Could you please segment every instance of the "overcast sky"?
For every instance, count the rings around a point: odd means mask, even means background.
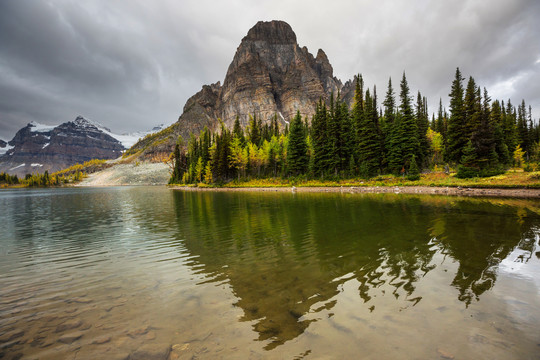
[[[118,133],[146,130],[160,123],[170,124],[176,121],[187,99],[204,85],[222,80],[241,40],[257,21],[277,19],[289,22],[296,34],[300,46],[306,46],[314,55],[320,47],[326,52],[337,77],[344,81],[361,72],[368,86],[376,84],[380,97],[384,94],[390,75],[396,88],[405,70],[413,96],[419,89],[428,99],[431,113],[435,111],[440,96],[447,107],[451,81],[458,65],[466,77],[472,75],[480,86],[487,88],[492,98],[511,99],[516,104],[523,99],[533,107],[533,117],[538,119],[540,114],[540,0],[406,1],[402,0],[352,1],[296,1],[284,0],[256,1],[158,0],[154,1],[66,0],[0,0],[0,138],[11,139],[17,130],[32,120],[47,124],[57,124],[74,119],[79,114],[103,124]]]

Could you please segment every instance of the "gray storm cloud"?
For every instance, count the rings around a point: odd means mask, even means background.
[[[218,1],[134,1],[124,2],[100,1],[0,1],[0,137],[10,139],[18,128],[33,120],[47,124],[56,124],[73,119],[79,114],[102,123],[118,133],[145,130],[159,123],[173,123],[180,114],[185,101],[205,84],[221,81],[241,39],[257,21],[276,19],[287,21],[296,32],[299,43],[314,52],[320,47],[325,50],[337,76],[344,81],[361,72],[368,86],[376,85],[380,95],[384,94],[390,75],[396,85],[405,70],[412,91],[420,90],[428,99],[431,113],[435,111],[440,97],[446,105],[451,81],[458,65],[466,76],[472,75],[479,85],[487,88],[492,98],[511,99],[516,104],[523,99],[532,106],[535,119],[540,116],[540,21],[540,2],[533,0],[501,1],[338,1]]]

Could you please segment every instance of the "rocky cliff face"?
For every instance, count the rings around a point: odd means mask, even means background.
[[[265,123],[275,116],[284,121],[289,121],[299,110],[302,115],[311,118],[315,111],[316,104],[320,98],[328,102],[331,93],[341,91],[343,100],[351,103],[354,93],[354,84],[351,80],[344,85],[333,74],[333,69],[324,51],[319,49],[315,57],[306,48],[298,46],[296,36],[289,24],[282,21],[261,22],[252,27],[242,40],[227,71],[223,85],[219,83],[203,86],[202,90],[188,100],[179,119],[157,143],[170,152],[179,134],[187,141],[190,132],[197,134],[206,126],[215,131],[219,126],[219,118],[231,129],[237,116],[244,127],[248,124],[250,115],[255,115]],[[143,150],[142,144],[136,145],[131,150]],[[149,147],[145,145],[145,153],[149,152]]]
[[[296,35],[287,23],[279,21],[259,22],[250,30],[239,46],[227,72],[218,103],[218,113],[227,126],[232,126],[236,117],[240,117],[241,124],[248,125],[249,114],[256,115],[266,122],[277,114],[289,121],[298,111],[304,116],[311,116],[314,112],[316,103],[320,98],[327,99],[331,91],[336,91],[342,87],[340,81],[333,77],[333,70],[325,53],[320,49],[315,58],[306,47],[301,48],[297,43]]]
[[[104,128],[81,117],[77,117],[74,121],[67,122],[57,126],[46,126],[32,122],[17,132],[13,139],[8,144],[9,150],[0,156],[0,172],[6,172],[22,176],[28,173],[38,172],[42,173],[47,170],[51,172],[57,171],[77,163],[81,163],[93,159],[110,159],[119,157],[124,148],[120,142],[108,134],[108,129]]]

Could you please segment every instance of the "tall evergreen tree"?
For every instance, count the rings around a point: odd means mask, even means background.
[[[449,96],[450,96],[450,118],[448,119],[447,132],[447,151],[445,155],[445,160],[449,162],[459,163],[463,154],[463,150],[469,141],[465,119],[463,97],[463,78],[459,69],[457,68]]]
[[[290,124],[289,136],[287,150],[287,158],[288,170],[290,174],[297,175],[304,173],[307,169],[308,162],[307,145],[304,131],[304,127],[302,123],[302,118],[299,111]]]
[[[475,150],[476,162],[475,166],[480,169],[485,169],[492,168],[498,165],[498,157],[496,151],[494,129],[490,120],[490,106],[489,104],[491,100],[488,95],[485,89],[483,103],[479,99],[477,102],[482,104],[480,109],[476,111],[472,118],[476,117],[479,119],[479,123],[474,129],[471,140]]]
[[[498,157],[500,163],[505,164],[510,164],[510,158],[507,146],[505,142],[504,137],[502,122],[502,112],[501,103],[496,99],[492,104],[490,114],[490,122],[494,132],[495,149],[497,153]]]
[[[313,173],[317,176],[323,176],[328,172],[331,161],[330,145],[330,139],[328,135],[328,123],[327,125],[328,112],[325,104],[320,100],[316,108],[316,112],[312,120],[313,160]]]
[[[502,104],[503,114],[503,133],[505,138],[505,142],[508,148],[509,153],[511,157],[519,143],[517,134],[516,119],[516,111],[509,98],[506,105],[506,107]]]
[[[440,99],[438,113],[436,121],[435,130],[437,132],[441,134],[443,141],[443,153],[446,153],[447,145],[447,117],[446,112],[443,108],[442,103],[442,99]]]
[[[361,115],[355,121],[358,127],[357,131],[358,137],[358,156],[358,162],[363,173],[362,175],[366,177],[372,176],[376,174],[380,166],[380,144],[378,124],[378,111],[376,107],[376,99],[372,98],[368,88],[365,95],[365,107],[363,112],[354,111],[355,115]]]
[[[474,80],[471,75],[469,78],[465,92],[463,110],[464,108],[464,117],[465,135],[469,140],[472,135],[476,130],[480,123],[481,110],[479,88],[478,89]]]
[[[409,89],[405,74],[404,72],[400,87],[400,110],[401,116],[402,138],[401,142],[402,146],[402,164],[408,169],[412,156],[418,154],[420,145],[418,138],[418,129],[411,105],[411,101],[409,93]]]
[[[236,136],[240,141],[243,146],[245,143],[245,135],[243,130],[241,126],[239,121],[239,117],[237,115],[233,128],[233,136]]]
[[[429,125],[429,118],[427,106],[427,99],[418,92],[417,98],[416,111],[416,117],[418,133],[419,146],[419,150],[416,159],[417,163],[422,167],[422,166],[426,165],[430,146],[429,141],[427,136],[427,132]]]
[[[340,153],[340,136],[341,130],[340,121],[341,117],[339,115],[341,108],[339,105],[339,93],[337,99],[332,92],[330,99],[330,105],[327,120],[327,133],[329,144],[328,148],[329,154],[329,160],[328,164],[329,168],[329,171],[337,175],[340,169],[341,162]]]
[[[257,120],[256,116],[250,116],[248,133],[249,135],[249,141],[253,143],[254,144],[259,145],[259,144],[261,140],[261,130],[259,126],[259,122]]]
[[[340,156],[340,170],[343,171],[348,170],[350,166],[350,161],[351,157],[353,157],[356,150],[356,131],[354,126],[354,122],[352,118],[349,113],[348,104],[344,101],[340,101],[339,105],[341,108],[339,114],[340,134],[339,138]]]
[[[516,122],[518,144],[519,144],[524,152],[527,159],[529,158],[530,148],[530,139],[528,122],[527,117],[527,112],[525,102],[523,99],[521,103],[518,107],[517,116],[517,124]]]
[[[384,107],[384,126],[382,130],[384,138],[385,157],[384,162],[390,172],[399,173],[403,166],[402,145],[401,141],[403,137],[403,134],[401,124],[401,114],[396,112],[396,105],[393,87],[392,86],[391,77],[388,83],[388,87],[385,99],[383,103]]]

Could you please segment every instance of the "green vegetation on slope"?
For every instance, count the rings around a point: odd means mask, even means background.
[[[486,89],[481,90],[471,76],[465,89],[461,72],[457,69],[450,91],[450,115],[440,104],[437,116],[429,120],[426,98],[419,92],[413,105],[405,73],[400,83],[399,105],[396,100],[390,79],[382,108],[379,107],[376,89],[365,89],[361,75],[356,78],[356,94],[352,109],[337,95],[332,95],[328,105],[320,101],[310,122],[297,114],[289,126],[279,127],[276,116],[271,122],[264,124],[253,116],[245,131],[236,123],[232,131],[222,124],[220,132],[212,133],[206,127],[198,138],[192,134],[186,146],[179,137],[173,155],[173,172],[170,180],[171,184],[245,184],[249,186],[260,181],[278,185],[295,181],[304,184],[340,184],[351,179],[354,184],[362,183],[359,179],[370,179],[369,182],[387,184],[406,184],[441,186],[537,186],[537,181],[528,176],[505,175],[507,181],[485,181],[477,179],[500,175],[512,166],[530,171],[535,169],[540,159],[540,131],[524,101],[516,108],[508,101],[491,100]],[[444,178],[433,182],[430,178],[442,174]],[[456,174],[449,176],[450,168],[458,169]]]

